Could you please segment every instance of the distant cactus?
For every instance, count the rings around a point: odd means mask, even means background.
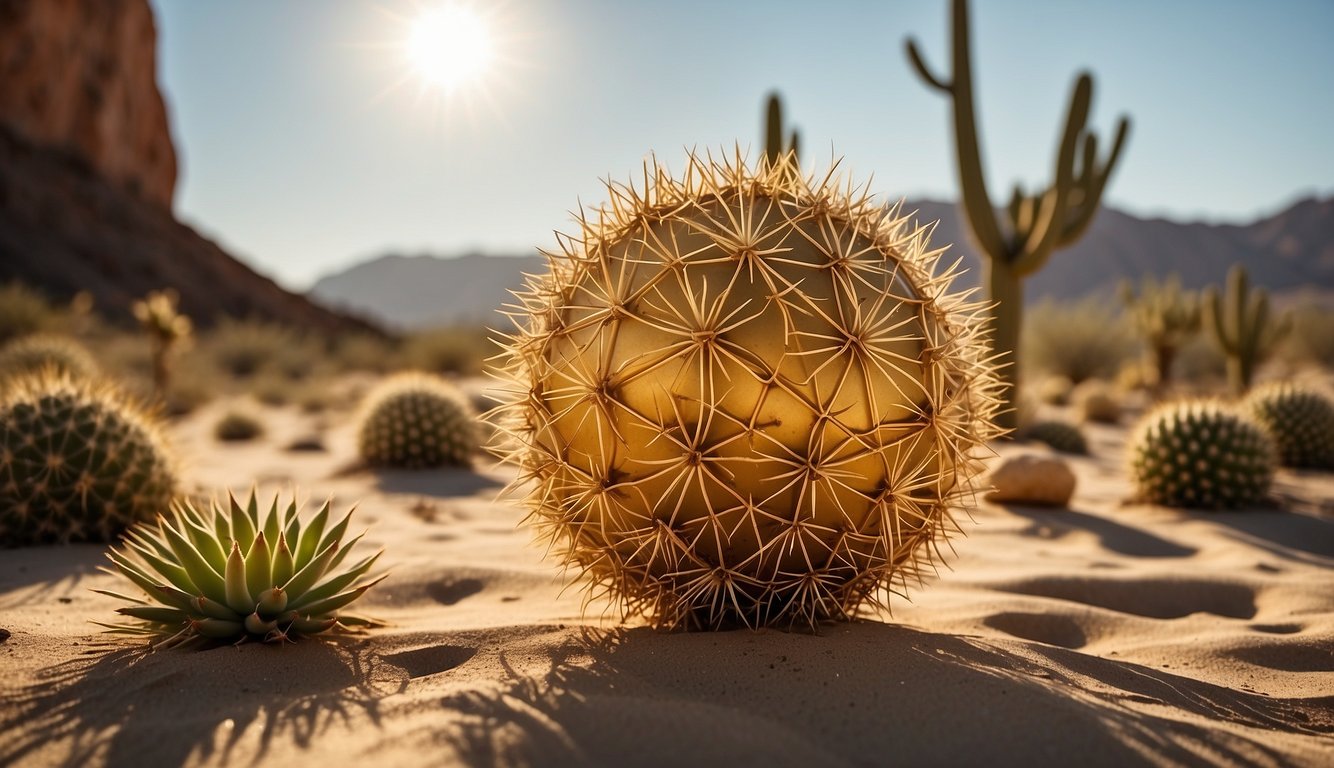
[[[1145,416],[1132,433],[1130,459],[1132,473],[1140,498],[1146,502],[1178,507],[1214,509],[1240,507],[1260,501],[1266,496],[1275,470],[1276,450],[1272,439],[1260,425],[1247,416],[1214,401],[1186,401],[1162,405]]]
[[[1074,385],[1069,376],[1059,375],[1049,376],[1043,380],[1037,391],[1037,398],[1041,402],[1053,405],[1066,405],[1069,401]]]
[[[1334,468],[1334,401],[1314,390],[1285,382],[1277,382],[1254,389],[1244,401],[1245,409],[1269,431],[1278,449],[1280,462],[1283,466],[1326,469]]]
[[[782,157],[789,153],[794,157],[793,167],[795,167],[799,158],[799,133],[793,128],[785,143],[785,129],[781,96],[775,91],[768,96],[765,117],[765,159],[771,166],[777,165]]]
[[[214,435],[218,440],[228,442],[239,442],[252,440],[264,433],[264,428],[261,422],[253,416],[248,414],[233,411],[227,413],[215,424]]]
[[[480,441],[477,418],[466,398],[454,386],[435,376],[411,372],[392,376],[367,395],[358,429],[358,443],[361,456],[370,465],[415,469],[448,465],[469,466]]]
[[[179,296],[174,290],[152,291],[143,299],[135,302],[132,308],[134,315],[153,343],[153,365],[155,389],[159,397],[165,397],[169,387],[171,370],[171,357],[175,349],[189,338],[193,328],[190,319],[177,311]]]
[[[1077,425],[1061,421],[1047,420],[1035,422],[1022,429],[1019,434],[1019,438],[1044,443],[1058,452],[1079,455],[1088,455],[1087,441]]]
[[[1094,217],[1129,130],[1129,120],[1121,117],[1108,158],[1099,165],[1097,136],[1086,129],[1094,82],[1089,74],[1082,72],[1076,81],[1056,161],[1055,179],[1050,187],[1028,196],[1017,184],[1007,208],[1008,226],[1004,228],[997,220],[986,182],[975,116],[967,0],[954,0],[952,7],[952,63],[950,80],[930,72],[914,40],[907,41],[907,56],[926,85],[947,95],[951,101],[962,203],[976,246],[986,257],[986,283],[992,303],[992,349],[998,354],[1008,354],[1010,365],[1002,371],[1010,388],[1007,403],[1018,401],[1019,341],[1023,309],[1022,280],[1041,269],[1054,251],[1070,246],[1083,235]],[[1013,415],[1003,418],[1001,427],[1014,428]]]
[[[14,381],[0,399],[0,546],[22,546],[52,542],[109,541],[135,521],[148,519],[167,509],[175,483],[172,457],[154,420],[114,388],[47,371]]]
[[[1122,283],[1121,291],[1123,300],[1130,310],[1136,327],[1146,340],[1151,350],[1156,377],[1155,386],[1161,393],[1170,383],[1172,365],[1180,348],[1200,331],[1201,323],[1201,309],[1198,294],[1183,291],[1178,277],[1174,275],[1160,282],[1151,277],[1145,277],[1137,294],[1129,282]]]
[[[38,372],[46,368],[78,378],[94,378],[98,372],[98,367],[92,356],[80,343],[69,337],[50,334],[35,334],[15,339],[0,349],[0,379],[17,377]]]
[[[1243,395],[1250,387],[1255,371],[1273,353],[1276,343],[1291,330],[1291,316],[1286,314],[1277,321],[1270,321],[1268,293],[1262,288],[1250,291],[1248,275],[1244,267],[1237,263],[1228,273],[1228,291],[1226,299],[1212,286],[1206,290],[1204,301],[1207,320],[1217,344],[1227,357],[1228,379],[1235,393]]]

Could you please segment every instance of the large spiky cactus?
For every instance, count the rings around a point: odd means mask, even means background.
[[[1023,305],[1022,281],[1042,268],[1054,251],[1070,246],[1081,237],[1092,221],[1109,178],[1114,169],[1129,130],[1129,120],[1120,118],[1111,150],[1105,162],[1098,163],[1098,137],[1086,128],[1094,81],[1089,73],[1081,73],[1076,81],[1055,163],[1055,177],[1050,187],[1029,196],[1016,184],[1007,209],[1007,226],[997,220],[985,177],[974,104],[967,0],[952,1],[952,69],[949,78],[931,73],[913,39],[906,42],[908,57],[921,78],[930,87],[947,95],[951,101],[961,200],[974,241],[986,259],[986,284],[993,307],[991,315],[993,347],[998,354],[1007,354],[1011,365],[1001,371],[1009,386],[1007,403],[1018,403],[1018,354]],[[1001,414],[1002,426],[1015,427],[1016,414],[1011,410]]]
[[[1245,409],[1270,433],[1278,449],[1280,462],[1283,466],[1327,469],[1334,468],[1334,401],[1314,389],[1288,382],[1274,382],[1252,390],[1243,403]]]
[[[98,367],[92,355],[76,340],[66,336],[42,333],[25,336],[12,340],[0,348],[0,380],[16,378],[28,374],[36,373],[48,368],[58,373],[64,373],[76,378],[90,379],[97,375]]]
[[[154,419],[115,388],[49,371],[17,379],[0,398],[0,546],[111,540],[135,522],[157,515],[170,501],[175,483],[174,462]]]
[[[1128,281],[1121,285],[1122,298],[1129,309],[1137,329],[1147,342],[1151,351],[1155,374],[1154,387],[1160,392],[1166,391],[1170,384],[1171,371],[1178,352],[1201,329],[1201,308],[1198,294],[1182,290],[1179,276],[1173,275],[1161,281],[1151,277],[1144,277],[1138,293]]]
[[[1207,322],[1216,343],[1226,356],[1229,382],[1236,395],[1244,393],[1250,388],[1256,369],[1273,353],[1276,343],[1291,330],[1291,315],[1285,314],[1275,321],[1270,317],[1268,294],[1262,287],[1251,291],[1247,270],[1237,263],[1229,270],[1226,300],[1213,285],[1206,289],[1204,303]]]
[[[1144,416],[1132,433],[1129,445],[1131,471],[1141,500],[1169,506],[1210,509],[1233,508],[1253,504],[1263,499],[1268,491],[1275,470],[1276,452],[1273,441],[1259,424],[1235,409],[1216,401],[1183,401],[1162,405]]]
[[[451,465],[469,467],[480,442],[477,416],[466,398],[452,385],[437,376],[416,372],[406,372],[388,378],[366,396],[358,429],[358,443],[361,456],[371,466],[416,469]]]
[[[498,411],[514,436],[531,518],[590,587],[662,628],[809,624],[846,617],[919,576],[980,469],[974,450],[993,435],[998,382],[987,356],[978,306],[949,291],[952,274],[934,274],[939,252],[927,250],[926,231],[832,175],[802,179],[790,156],[752,172],[738,152],[725,160],[691,155],[681,178],[653,164],[641,184],[609,185],[610,203],[578,221],[580,235],[560,240],[560,252],[548,254],[550,272],[524,291],[507,357],[513,399]]]
[[[135,302],[132,307],[133,313],[152,342],[154,385],[159,397],[165,397],[169,387],[171,371],[171,359],[175,350],[190,338],[193,326],[190,318],[178,312],[179,296],[175,290],[169,290],[151,292],[143,299]]]
[[[178,501],[153,524],[142,523],[132,528],[119,548],[113,547],[106,553],[115,568],[104,571],[123,576],[146,594],[143,598],[102,590],[96,591],[133,603],[117,612],[136,621],[130,624],[106,625],[112,632],[152,638],[159,647],[210,641],[240,642],[249,641],[279,642],[343,627],[376,626],[374,620],[341,612],[385,576],[368,577],[380,551],[344,566],[361,534],[344,544],[353,511],[334,521],[329,501],[303,525],[295,498],[283,507],[277,494],[265,514],[253,489],[244,506],[231,496],[225,506],[213,500],[205,510],[188,501]]]
[[[777,164],[782,157],[790,153],[795,158],[799,158],[800,142],[799,134],[795,128],[788,134],[785,129],[781,96],[775,91],[770,93],[766,105],[764,134],[765,138],[765,161],[771,164]]]

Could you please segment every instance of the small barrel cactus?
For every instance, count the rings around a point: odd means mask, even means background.
[[[1277,447],[1282,466],[1313,468],[1334,468],[1334,401],[1315,390],[1284,382],[1276,382],[1254,389],[1243,402],[1246,410],[1267,429]]]
[[[0,546],[111,540],[131,524],[158,514],[170,501],[175,483],[174,462],[155,421],[116,389],[48,371],[16,379],[0,398]]]
[[[1096,379],[1083,382],[1075,388],[1072,394],[1072,401],[1075,409],[1084,421],[1109,424],[1117,424],[1120,420],[1122,408],[1113,386]]]
[[[437,376],[414,372],[392,376],[367,394],[358,429],[358,443],[361,456],[371,466],[417,469],[448,465],[469,466],[480,441],[477,417],[467,399],[452,385]]]
[[[512,398],[494,413],[513,437],[531,518],[594,591],[605,591],[628,613],[644,614],[657,627],[807,626],[848,617],[917,581],[952,523],[951,513],[973,494],[980,444],[997,434],[998,380],[982,339],[980,307],[949,291],[953,273],[935,273],[940,252],[927,247],[926,230],[830,174],[802,178],[791,153],[752,172],[739,154],[724,160],[691,156],[682,180],[651,164],[644,185],[610,185],[611,204],[578,221],[580,236],[560,240],[561,252],[548,254],[549,274],[531,283],[515,313],[519,328],[506,344]]]
[[[263,424],[254,416],[248,413],[233,411],[229,411],[216,422],[214,428],[214,435],[216,439],[226,442],[239,442],[248,441],[261,436],[264,432]]]
[[[1240,507],[1260,501],[1266,496],[1275,470],[1276,450],[1272,440],[1259,423],[1232,409],[1214,401],[1186,401],[1161,405],[1143,418],[1133,432],[1130,444],[1131,471],[1141,499],[1150,503],[1181,507],[1213,509]]]
[[[231,496],[226,506],[212,500],[206,508],[187,500],[178,501],[153,524],[141,523],[129,531],[120,547],[113,547],[106,553],[115,568],[104,571],[122,575],[145,593],[147,599],[101,590],[97,591],[133,604],[117,610],[136,623],[104,626],[116,633],[154,638],[158,647],[200,642],[285,641],[338,628],[376,626],[375,620],[340,612],[386,576],[367,577],[380,551],[345,566],[360,535],[344,545],[352,510],[334,522],[329,501],[303,526],[295,499],[283,508],[277,495],[265,514],[254,490],[244,506]]]
[[[1078,426],[1063,421],[1045,420],[1032,423],[1021,430],[1020,438],[1040,442],[1060,452],[1078,455],[1088,455],[1088,448],[1086,440]]]
[[[37,372],[49,368],[59,373],[66,373],[74,377],[90,379],[97,375],[98,367],[92,356],[80,343],[69,337],[51,334],[34,334],[15,339],[0,349],[0,377],[15,377]]]

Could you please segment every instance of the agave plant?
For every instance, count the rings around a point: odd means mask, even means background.
[[[107,573],[120,573],[148,594],[145,599],[103,590],[98,592],[132,603],[117,612],[139,621],[129,624],[102,624],[115,633],[159,638],[158,648],[207,641],[247,641],[280,642],[341,627],[379,626],[376,620],[338,612],[385,577],[366,578],[381,552],[367,556],[348,568],[342,565],[363,533],[344,544],[353,509],[331,526],[329,501],[303,527],[295,498],[281,511],[277,495],[264,516],[254,489],[244,506],[229,494],[227,509],[213,499],[206,513],[188,500],[180,500],[153,525],[141,523],[127,531],[122,547],[107,551],[115,570],[104,568]]]

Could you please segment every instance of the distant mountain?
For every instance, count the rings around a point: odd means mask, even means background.
[[[1334,199],[1307,198],[1278,213],[1245,225],[1176,222],[1160,218],[1142,219],[1115,209],[1103,208],[1082,240],[1071,248],[1055,253],[1047,265],[1024,284],[1027,299],[1075,299],[1094,294],[1110,294],[1122,279],[1177,273],[1188,289],[1221,283],[1233,262],[1245,264],[1254,282],[1279,296],[1303,293],[1334,298]],[[509,300],[508,290],[523,286],[522,274],[543,271],[545,261],[537,256],[486,256],[474,254],[457,258],[383,256],[319,280],[310,291],[311,298],[333,308],[355,311],[402,329],[469,321],[500,322],[494,311]],[[982,264],[968,240],[958,208],[952,203],[922,200],[905,202],[904,208],[922,222],[939,221],[932,237],[932,244],[954,243],[949,253],[962,255],[969,270],[961,282],[979,284]]]

